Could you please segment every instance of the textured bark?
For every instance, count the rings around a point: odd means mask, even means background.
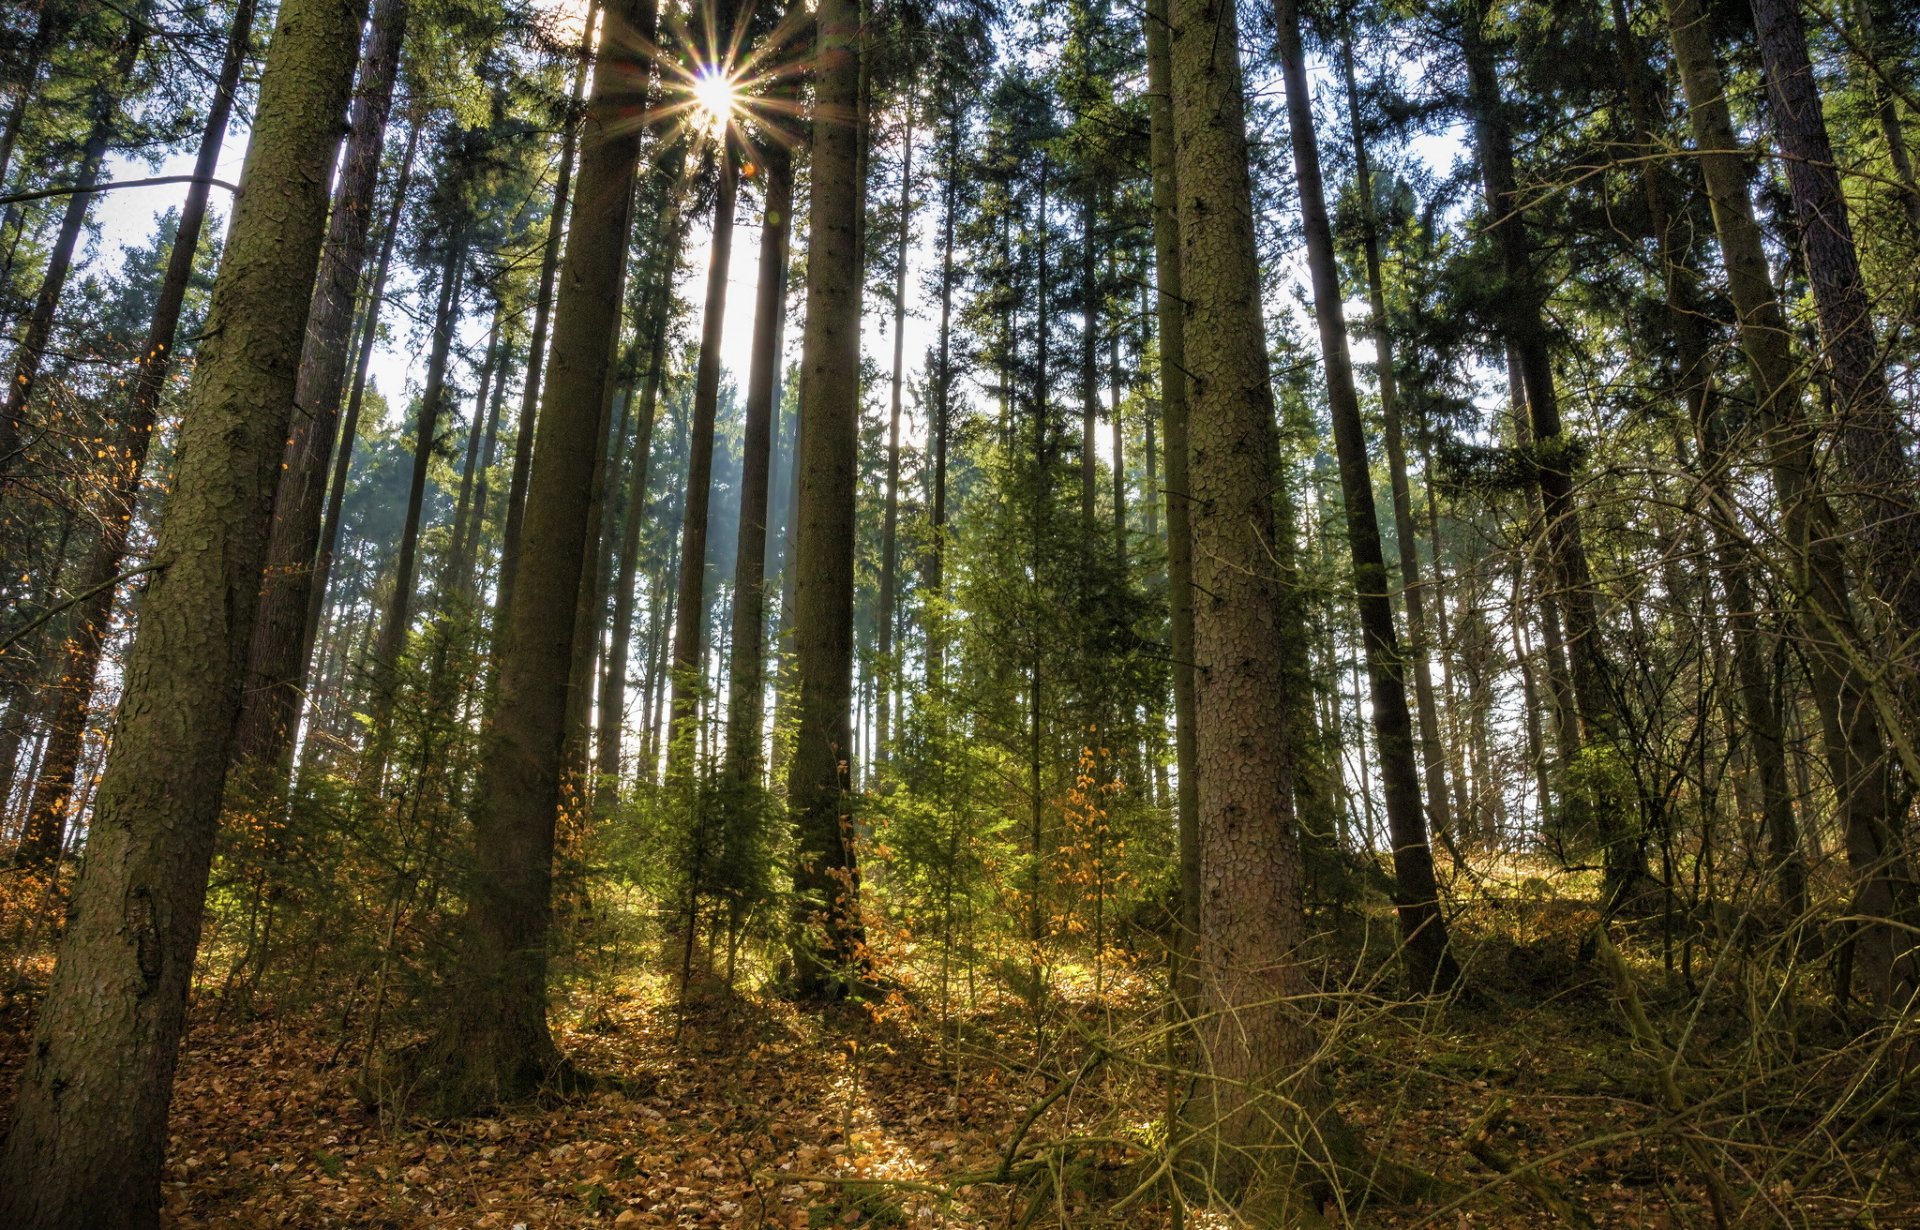
[[[1185,299],[1180,261],[1179,193],[1174,149],[1168,0],[1147,0],[1144,23],[1148,70],[1152,199],[1157,288],[1156,315],[1162,420],[1165,438],[1170,634],[1175,720],[1176,817],[1180,858],[1180,936],[1176,946],[1189,954],[1198,931],[1201,882],[1194,637],[1194,600],[1188,446],[1187,362],[1185,348]],[[1188,986],[1189,1010],[1197,1009]]]
[[[893,343],[887,461],[881,552],[881,572],[875,624],[877,634],[875,740],[873,763],[885,763],[890,751],[891,699],[897,668],[894,658],[894,628],[896,616],[900,451],[907,276],[912,229],[912,162],[914,130],[914,88],[910,83],[906,113],[894,288]]]
[[[535,442],[536,417],[540,401],[543,366],[547,358],[548,337],[580,137],[580,113],[594,45],[596,21],[604,9],[601,0],[592,0],[583,29],[563,136],[537,291],[516,435],[516,443],[503,525],[495,613],[495,629],[502,628],[513,597],[521,554],[521,538]]]
[[[1171,96],[1191,417],[1188,443],[1196,656],[1198,809],[1203,868],[1195,961],[1202,992],[1201,1041],[1208,1063],[1189,1109],[1194,1164],[1226,1197],[1294,1207],[1302,1184],[1300,1141],[1311,1140],[1312,1062],[1317,1032],[1300,1004],[1311,991],[1296,952],[1305,939],[1300,860],[1293,829],[1281,638],[1301,636],[1304,630],[1278,626],[1281,598],[1273,571],[1273,398],[1269,380],[1253,226],[1237,17],[1230,1],[1178,0],[1171,7]]]
[[[355,303],[365,264],[376,185],[409,10],[409,0],[379,0],[362,54],[349,119],[349,135],[333,201],[319,275],[313,288],[287,447],[274,508],[274,520],[255,623],[248,682],[236,744],[236,787],[246,792],[269,783],[247,780],[261,774],[278,780],[290,752],[310,659],[307,616],[322,523],[329,461],[333,449],[347,367]],[[344,436],[340,448],[350,451],[352,436]]]
[[[0,1175],[0,1222],[21,1229],[157,1225],[168,1104],[211,862],[222,783],[243,683],[255,595],[307,311],[306,297],[285,290],[312,284],[324,232],[328,173],[350,87],[355,37],[366,7],[357,0],[289,0],[281,8],[261,82],[249,154],[181,427],[177,466],[155,549],[156,572],[144,595],[108,760],[95,802],[86,873],[77,887],[56,967],[20,1078]]]
[[[1831,378],[1850,501],[1862,524],[1867,577],[1890,612],[1901,641],[1897,654],[1910,687],[1916,673],[1906,662],[1920,647],[1920,483],[1911,458],[1913,442],[1890,395],[1845,200],[1796,0],[1753,0],[1751,5],[1767,84],[1771,118],[1785,170]]]
[[[15,351],[13,374],[4,404],[0,404],[0,479],[20,469],[20,455],[30,443],[32,426],[27,412],[51,337],[56,316],[95,192],[74,192],[69,195],[32,310]],[[128,85],[149,34],[148,5],[143,3],[130,16],[111,72],[94,85],[89,102],[88,128],[74,173],[74,184],[85,185],[96,183],[116,126],[122,91]]]
[[[1408,981],[1419,992],[1448,990],[1459,978],[1459,967],[1449,952],[1421,800],[1411,718],[1406,693],[1406,665],[1395,627],[1364,427],[1349,353],[1337,258],[1325,200],[1296,0],[1275,0],[1274,13],[1316,318],[1342,490],[1345,522],[1371,700],[1371,713],[1395,872],[1395,895]]]
[[[241,0],[233,14],[226,48],[196,159],[193,183],[184,201],[172,249],[136,374],[119,446],[110,458],[110,507],[120,514],[107,516],[74,591],[92,594],[74,609],[63,649],[63,678],[52,699],[47,741],[41,756],[19,853],[21,863],[44,867],[56,861],[63,846],[98,667],[109,631],[116,588],[112,582],[123,570],[146,457],[173,360],[174,341],[207,214],[211,177],[223,144],[238,79],[250,48],[255,10],[254,0]]]
[[[796,989],[807,998],[831,997],[845,988],[860,943],[859,882],[846,768],[851,742],[853,583],[861,286],[857,233],[862,192],[857,177],[859,135],[854,117],[863,60],[856,11],[847,0],[820,0],[816,12],[818,48],[815,62],[805,328],[802,347],[800,467],[795,552],[796,731],[789,772],[788,802],[796,833]]]
[[[704,684],[704,643],[708,615],[706,565],[712,461],[728,271],[735,218],[738,170],[733,144],[734,134],[729,130],[721,157],[704,306],[702,339],[696,371],[682,535],[671,678],[669,761],[673,772],[690,772],[696,748],[695,732]]]
[[[1433,682],[1418,545],[1418,532],[1413,516],[1392,333],[1386,307],[1368,148],[1363,128],[1350,38],[1341,43],[1341,60],[1355,160],[1356,194],[1361,202],[1363,255],[1367,274],[1371,332],[1375,344],[1385,452],[1388,459],[1392,507],[1408,630],[1406,652],[1413,665],[1421,755],[1430,825],[1434,833],[1444,836],[1451,832],[1445,746],[1440,733],[1438,704]]]
[[[739,519],[730,642],[728,722],[726,748],[728,778],[737,783],[753,783],[760,779],[764,665],[765,594],[771,452],[774,438],[787,283],[787,269],[793,192],[790,154],[776,138],[764,153],[764,195],[753,338],[746,398]]]
[[[546,1019],[547,949],[555,835],[575,613],[589,534],[589,498],[600,417],[618,323],[640,132],[626,117],[645,111],[648,75],[639,49],[653,45],[657,13],[652,0],[616,0],[605,8],[605,29],[582,136],[576,217],[567,234],[564,269],[555,303],[553,344],[528,491],[520,580],[499,643],[498,705],[484,738],[474,824],[475,877],[464,932],[465,969],[438,1032],[413,1059],[425,1107],[450,1114],[521,1097],[550,1082],[567,1083],[572,1073],[553,1041]]]

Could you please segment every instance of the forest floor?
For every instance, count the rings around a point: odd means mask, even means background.
[[[171,1227],[413,1227],[764,1226],[792,1230],[853,1226],[1165,1226],[1171,1221],[1154,1169],[1166,1098],[1155,1049],[1161,1002],[1148,973],[1106,973],[1101,997],[1078,970],[1040,1023],[1013,997],[984,997],[948,1022],[910,996],[880,1006],[805,1013],[777,999],[707,994],[683,1015],[671,979],[642,972],[581,985],[554,1014],[561,1047],[590,1071],[619,1079],[603,1091],[469,1121],[393,1123],[364,1108],[354,1091],[359,1059],[327,1011],[264,1013],[243,1024],[196,1013],[178,1074],[165,1181],[166,1218]],[[1746,1213],[1723,1224],[1920,1227],[1920,1163],[1911,1120],[1851,1127],[1792,1104],[1819,1091],[1774,1073],[1693,1082],[1699,1114],[1664,1111],[1657,1058],[1633,1044],[1605,978],[1575,961],[1580,910],[1536,911],[1461,941],[1482,991],[1446,1008],[1413,1008],[1355,987],[1328,997],[1326,1069],[1339,1106],[1372,1146],[1445,1180],[1440,1192],[1414,1204],[1326,1211],[1331,1223],[1395,1228],[1578,1226],[1714,1227],[1700,1156]],[[0,1021],[0,1098],[7,1102],[25,1045],[22,996]],[[1738,1048],[1742,1024],[1700,1016],[1693,1056]],[[1475,1157],[1462,1138],[1497,1098],[1512,1108]],[[1088,1066],[1093,1037],[1108,1038],[1112,1061]],[[1753,1138],[1689,1154],[1682,1133],[1695,1142]],[[1017,1181],[995,1181],[1011,1144]],[[1845,1082],[1828,1053],[1816,1079]],[[1521,1168],[1504,1179],[1482,1159]],[[1230,1224],[1200,1212],[1189,1225]],[[1650,984],[1659,968],[1637,953]]]

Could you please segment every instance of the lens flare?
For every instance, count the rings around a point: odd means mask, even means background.
[[[715,68],[703,68],[695,77],[690,88],[693,105],[693,123],[696,128],[711,136],[723,132],[734,114],[737,102],[734,83],[729,76]]]

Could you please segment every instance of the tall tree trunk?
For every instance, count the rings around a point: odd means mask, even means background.
[[[1356,601],[1369,683],[1371,713],[1395,868],[1396,903],[1409,982],[1417,992],[1448,991],[1460,976],[1449,950],[1420,795],[1420,782],[1405,684],[1406,664],[1398,642],[1374,497],[1365,432],[1349,354],[1337,258],[1325,199],[1296,0],[1275,0],[1274,12],[1311,281],[1341,483]]]
[[[1081,205],[1080,286],[1082,321],[1080,356],[1081,446],[1081,503],[1082,527],[1088,541],[1094,537],[1097,508],[1098,473],[1097,422],[1099,405],[1097,365],[1100,295],[1096,272],[1096,227],[1092,189],[1083,186]]]
[[[939,329],[933,391],[934,399],[931,447],[933,468],[930,504],[931,548],[926,585],[934,603],[943,602],[945,595],[946,536],[948,519],[948,453],[951,429],[952,366],[951,341],[953,294],[955,285],[954,248],[960,173],[960,147],[966,112],[964,105],[957,105],[950,116],[944,160],[944,195],[942,220]],[[944,612],[936,610],[927,615],[927,666],[930,685],[937,689],[943,683],[946,647]]]
[[[175,337],[206,219],[212,176],[230,119],[235,89],[250,47],[255,9],[254,0],[240,0],[233,14],[227,44],[196,159],[194,177],[182,207],[174,243],[141,355],[119,446],[112,458],[108,485],[116,515],[107,516],[74,591],[89,595],[74,609],[63,651],[62,683],[55,696],[19,856],[24,864],[46,867],[58,859],[67,830],[89,710],[111,619],[117,579],[124,565],[145,462],[173,360]]]
[[[307,619],[324,510],[324,499],[347,367],[355,303],[365,263],[376,186],[411,0],[378,0],[361,58],[349,118],[349,135],[333,201],[319,275],[313,288],[286,453],[274,508],[274,516],[235,751],[235,789],[254,798],[232,800],[236,804],[262,803],[279,788],[292,744],[311,659]],[[352,437],[344,434],[339,448],[350,452]]]
[[[696,728],[704,677],[704,642],[708,618],[706,565],[713,450],[728,272],[736,208],[738,171],[734,147],[735,133],[729,128],[723,137],[704,307],[702,340],[696,372],[682,536],[671,680],[669,763],[674,772],[692,772],[697,750]]]
[[[314,556],[302,640],[301,661],[309,659],[320,621],[336,551],[346,490],[371,361],[401,216],[405,207],[421,125],[417,121],[409,125],[408,138],[401,157],[379,255],[367,297],[354,366],[354,378],[341,421],[324,516]]]
[[[859,133],[853,117],[863,61],[855,10],[849,0],[818,0],[810,172],[811,188],[805,324],[802,349],[799,519],[796,527],[794,647],[797,659],[796,732],[789,773],[788,804],[796,832],[796,985],[803,997],[831,997],[854,975],[861,938],[858,870],[845,764],[851,742],[851,686],[861,278],[857,239],[862,191],[857,179]]]
[[[581,129],[582,102],[595,46],[596,23],[604,11],[603,0],[591,0],[583,31],[565,125],[537,291],[520,410],[517,418],[515,451],[503,524],[495,609],[495,630],[503,629],[513,597],[521,555],[521,538],[535,442],[536,420],[548,343],[548,334],[560,264]]]
[[[34,30],[27,42],[22,69],[12,91],[12,101],[5,123],[0,126],[0,189],[4,189],[12,155],[39,82],[40,71],[48,51],[58,34],[64,7],[55,0],[33,0],[36,17]]]
[[[774,438],[787,283],[787,265],[793,192],[790,154],[776,139],[765,149],[762,226],[752,348],[746,401],[739,520],[730,643],[727,749],[727,778],[740,785],[760,781],[766,569],[771,442]]]
[[[1748,176],[1735,137],[1722,78],[1699,0],[1667,0],[1668,23],[1735,312],[1741,347],[1756,379],[1758,413],[1793,561],[1792,585],[1828,762],[1855,881],[1854,914],[1864,920],[1855,939],[1856,969],[1877,999],[1891,995],[1896,943],[1890,920],[1904,891],[1905,867],[1895,839],[1884,732],[1854,666],[1850,652],[1862,643],[1853,621],[1836,517],[1813,479],[1813,438],[1802,408],[1802,391],[1785,315],[1774,293],[1761,233],[1748,192]]]
[[[876,765],[885,763],[889,755],[892,682],[898,669],[894,657],[894,628],[896,612],[901,417],[904,358],[905,297],[912,228],[912,163],[914,128],[915,83],[908,84],[894,290],[893,347],[887,461],[878,606],[875,616],[877,642],[875,739],[872,759]]]
[[[1920,480],[1910,456],[1913,442],[1890,396],[1846,204],[1797,5],[1793,0],[1751,0],[1775,131],[1799,228],[1799,238],[1831,375],[1841,448],[1850,479],[1850,498],[1863,525],[1867,576],[1892,615],[1909,692],[1914,689],[1915,669],[1905,663],[1920,645]]]
[[[446,369],[459,314],[459,297],[464,280],[465,246],[463,237],[449,236],[442,260],[427,371],[417,413],[408,498],[398,544],[393,589],[381,620],[375,655],[368,760],[362,771],[363,779],[377,782],[385,769],[393,707],[397,699],[398,671],[414,609],[419,540],[424,512],[425,488],[446,387]]]
[[[1361,113],[1350,36],[1341,42],[1340,55],[1355,162],[1356,191],[1362,210],[1362,238],[1386,453],[1388,458],[1393,517],[1408,627],[1407,653],[1413,662],[1420,746],[1430,824],[1435,834],[1451,833],[1445,747],[1440,734],[1438,706],[1433,682],[1418,545],[1418,532],[1414,522],[1391,325],[1387,314],[1369,153]]]
[[[78,190],[70,194],[42,278],[33,309],[15,351],[13,375],[4,405],[0,405],[0,476],[18,470],[21,452],[31,444],[28,408],[51,337],[57,313],[84,226],[96,193]],[[88,106],[88,127],[74,172],[76,185],[92,185],[97,181],[118,120],[122,91],[127,89],[151,28],[148,19],[149,3],[141,3],[129,16],[111,73],[93,85]]]
[[[1707,488],[1716,510],[1711,527],[1716,563],[1727,598],[1733,663],[1743,724],[1747,730],[1780,901],[1795,918],[1806,910],[1806,868],[1800,849],[1787,764],[1782,712],[1775,695],[1753,583],[1754,564],[1749,549],[1728,530],[1739,523],[1738,498],[1729,488],[1730,453],[1727,429],[1716,392],[1702,306],[1687,256],[1678,239],[1672,194],[1655,153],[1663,144],[1644,78],[1649,57],[1632,30],[1625,0],[1611,0],[1615,38],[1638,146],[1637,155],[1651,230],[1659,257],[1670,331],[1679,363],[1682,388],[1706,470]]]
[[[505,314],[504,303],[496,301],[475,393],[474,410],[468,424],[466,448],[455,505],[452,539],[445,558],[443,589],[449,596],[463,589],[463,561],[466,553],[468,526],[485,430],[485,421],[496,370],[504,365],[501,344],[502,319]]]
[[[528,492],[519,580],[499,643],[498,704],[484,738],[474,828],[475,875],[465,929],[466,972],[436,1034],[413,1059],[427,1106],[447,1115],[520,1097],[550,1083],[566,1084],[572,1069],[558,1052],[546,1020],[550,895],[574,620],[589,533],[589,499],[605,385],[610,378],[641,132],[627,117],[645,112],[647,74],[635,58],[655,40],[657,11],[652,0],[613,0],[604,10],[605,29],[581,142],[578,209],[567,236],[564,273],[555,304],[553,346]]]
[[[1231,0],[1177,0],[1171,7],[1171,95],[1185,322],[1185,365],[1193,400],[1188,443],[1193,570],[1197,705],[1207,718],[1197,726],[1198,814],[1204,869],[1195,960],[1202,991],[1202,1044],[1210,1062],[1190,1109],[1196,1165],[1229,1200],[1244,1196],[1257,1170],[1269,1170],[1273,1151],[1313,1139],[1320,1099],[1310,1072],[1318,1034],[1300,1004],[1311,992],[1296,953],[1306,937],[1299,853],[1292,828],[1291,769],[1280,685],[1284,672],[1281,638],[1299,630],[1276,628],[1282,600],[1272,571],[1274,418],[1253,226],[1237,16]],[[1301,1191],[1278,1192],[1279,1221],[1310,1205]]]
[[[490,499],[490,475],[497,456],[498,435],[513,345],[508,321],[508,333],[502,338],[494,369],[492,390],[485,398],[486,413],[471,497],[465,517],[459,522],[455,548],[451,553],[454,576],[453,590],[468,601],[473,595],[483,535]]]
[[[1518,362],[1531,434],[1530,453],[1545,514],[1544,532],[1566,619],[1566,645],[1584,742],[1601,749],[1612,749],[1621,735],[1601,633],[1594,583],[1589,571],[1562,429],[1545,317],[1546,295],[1525,228],[1524,203],[1517,190],[1512,137],[1492,47],[1485,40],[1489,0],[1473,0],[1466,6],[1461,31],[1468,75],[1474,135],[1492,231],[1506,280],[1501,327]],[[1632,818],[1605,804],[1586,810],[1604,865],[1603,899],[1607,909],[1617,908],[1646,876],[1644,849]]]
[[[1109,388],[1109,411],[1112,453],[1113,508],[1112,512],[1115,546],[1115,559],[1119,574],[1124,582],[1127,572],[1127,512],[1124,444],[1124,430],[1122,420],[1122,375],[1120,365],[1120,319],[1116,319],[1107,334],[1107,365]],[[1107,251],[1106,274],[1108,283],[1113,284],[1115,276],[1115,258],[1111,245]]]
[[[358,0],[285,0],[263,72],[247,162],[182,420],[176,471],[154,549],[157,568],[144,596],[107,763],[95,800],[89,856],[20,1077],[0,1171],[0,1222],[24,1230],[157,1225],[168,1106],[214,844],[222,782],[244,681],[251,620],[307,310],[305,296],[285,292],[312,284],[326,219],[326,185],[350,86],[356,37],[366,6]]]
[[[1170,642],[1175,724],[1176,815],[1180,869],[1180,930],[1175,950],[1189,959],[1200,930],[1201,862],[1194,628],[1194,588],[1189,465],[1189,423],[1185,337],[1186,303],[1182,275],[1178,185],[1173,126],[1169,0],[1148,0],[1144,20],[1148,74],[1153,223],[1157,293],[1158,366],[1166,457]],[[1188,977],[1183,992],[1189,1014],[1198,1012],[1197,983]]]

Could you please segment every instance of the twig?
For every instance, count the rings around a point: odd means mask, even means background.
[[[162,570],[166,566],[158,563],[151,563],[142,567],[124,572],[91,587],[48,609],[8,635],[4,640],[0,640],[0,656],[18,641],[64,611],[99,593],[133,577]]]
[[[1560,1221],[1582,1230],[1594,1230],[1595,1223],[1582,1207],[1577,1204],[1550,1178],[1535,1166],[1521,1163],[1493,1143],[1491,1135],[1511,1114],[1511,1104],[1504,1095],[1496,1097],[1462,1137],[1462,1147],[1482,1164],[1520,1184]]]

